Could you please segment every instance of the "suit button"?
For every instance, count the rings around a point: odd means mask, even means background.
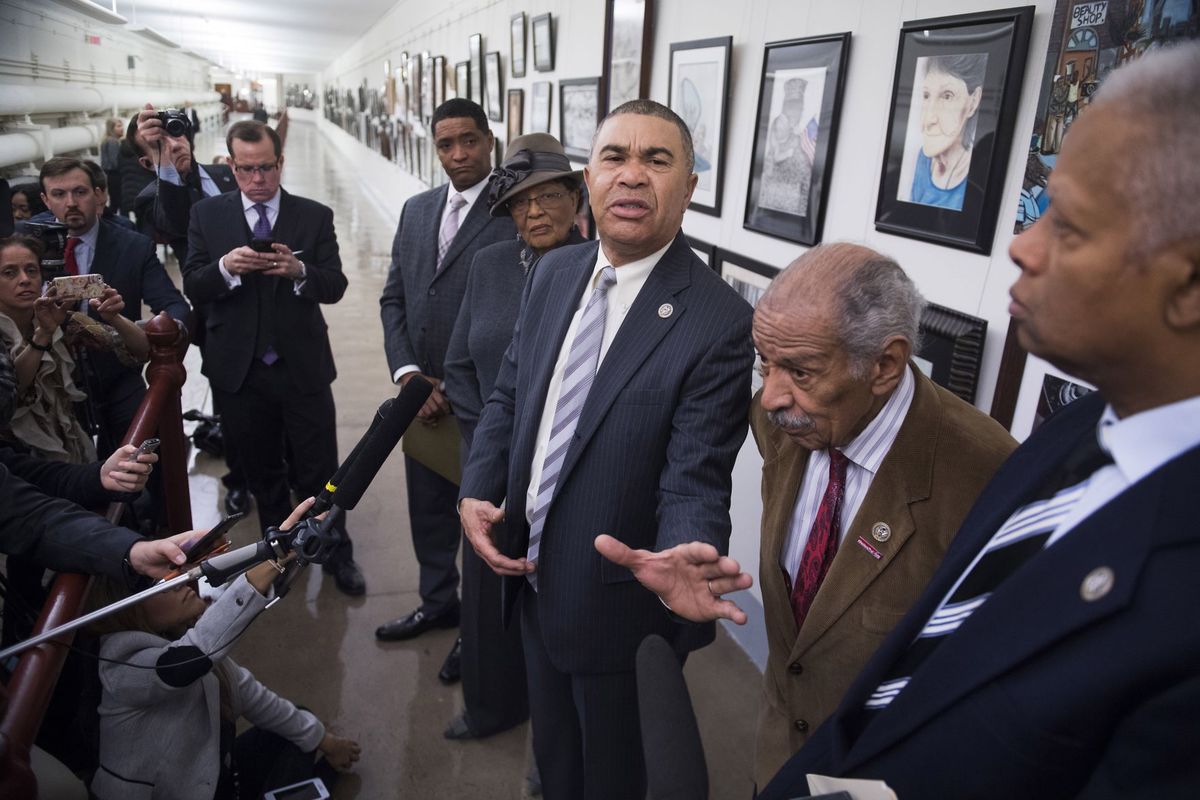
[[[430,288],[428,293],[431,297],[432,296],[436,295],[436,289],[432,288]]]
[[[807,732],[809,728],[809,723],[805,720],[799,719],[795,720],[793,724],[797,732],[803,733]]]
[[[788,672],[794,675],[799,675],[803,673],[803,667],[799,661],[793,662],[788,665]]]

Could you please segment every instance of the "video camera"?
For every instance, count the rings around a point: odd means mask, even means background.
[[[46,281],[65,275],[65,249],[68,236],[67,226],[56,221],[40,223],[29,221],[22,221],[15,224],[15,233],[39,240],[43,246],[43,253],[40,263],[42,278]]]
[[[163,123],[163,127],[167,135],[175,137],[186,137],[191,140],[193,133],[193,125],[186,111],[171,108],[156,113],[156,117]]]

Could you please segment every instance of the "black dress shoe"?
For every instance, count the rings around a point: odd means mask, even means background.
[[[466,711],[464,710],[453,719],[445,729],[443,733],[444,738],[451,740],[463,740],[479,738],[477,734],[473,731]]]
[[[384,624],[376,629],[375,635],[377,639],[384,641],[394,641],[411,639],[429,630],[437,628],[453,628],[459,625],[459,605],[455,606],[435,616],[429,616],[420,608],[407,615]]]
[[[248,513],[252,506],[252,498],[248,489],[244,487],[232,487],[227,490],[226,496],[224,502],[224,508],[227,515],[231,516],[241,513]]]
[[[355,597],[364,595],[366,590],[365,580],[359,567],[353,559],[346,558],[338,561],[327,562],[322,565],[323,571],[333,576],[337,588],[346,595]]]
[[[437,676],[440,682],[446,685],[450,685],[458,682],[461,678],[461,653],[462,639],[460,635],[456,640],[452,648],[449,652]]]

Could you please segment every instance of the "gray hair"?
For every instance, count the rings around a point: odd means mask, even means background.
[[[693,139],[689,128],[682,118],[668,107],[654,101],[646,99],[638,99],[624,103],[608,113],[597,127],[592,140],[591,151],[594,152],[599,133],[608,120],[618,115],[631,114],[654,117],[668,121],[675,125],[679,130],[684,150],[684,155],[688,175],[694,172],[695,162]]]
[[[1200,217],[1200,43],[1194,41],[1160,48],[1122,66],[1107,77],[1090,104],[1095,107],[1114,107],[1138,129],[1148,131],[1141,145],[1127,154],[1121,182],[1126,205],[1134,216],[1139,232],[1136,255],[1150,254],[1165,246],[1197,235],[1197,221]]]

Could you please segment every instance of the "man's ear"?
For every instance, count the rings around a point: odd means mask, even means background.
[[[1163,271],[1168,281],[1165,312],[1165,321],[1173,330],[1200,329],[1200,239],[1179,243],[1159,255],[1151,269]]]
[[[898,386],[908,365],[912,352],[912,345],[906,337],[896,336],[888,340],[876,361],[871,384],[872,392],[879,397],[890,393]]]
[[[144,168],[151,171],[155,170],[155,165],[153,161],[147,156],[142,155],[137,159],[139,164]]]

